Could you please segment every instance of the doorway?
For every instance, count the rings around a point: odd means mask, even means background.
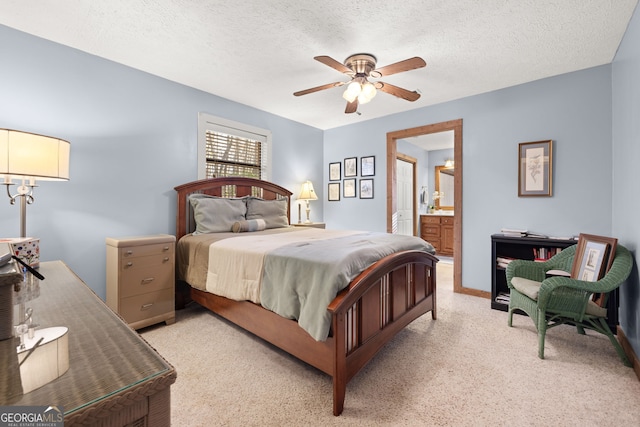
[[[462,287],[462,219],[463,215],[462,194],[462,174],[463,170],[462,157],[462,119],[449,121],[402,130],[387,133],[387,231],[391,233],[397,229],[398,220],[397,167],[396,163],[397,151],[397,140],[416,136],[449,131],[453,131],[454,145],[454,161],[455,165],[454,180],[454,207],[455,211],[454,222],[454,246],[453,250],[454,266],[453,282],[454,292],[482,296],[482,291]]]

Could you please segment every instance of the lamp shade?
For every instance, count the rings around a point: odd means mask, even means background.
[[[317,196],[314,190],[312,182],[308,180],[302,184],[302,186],[300,194],[298,197],[299,200],[317,200]]]
[[[56,181],[69,180],[69,164],[70,142],[52,137],[8,129],[0,129],[0,175],[4,175],[5,179],[18,178],[32,178],[40,180],[52,180]]]

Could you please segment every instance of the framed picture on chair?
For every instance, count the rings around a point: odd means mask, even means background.
[[[572,266],[571,273],[571,277],[581,280],[588,281],[596,281],[602,278],[610,268],[614,258],[617,242],[616,238],[585,234],[580,233],[578,244]]]

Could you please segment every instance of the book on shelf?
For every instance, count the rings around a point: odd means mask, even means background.
[[[510,294],[507,292],[499,292],[495,299],[495,302],[506,304],[508,304],[510,301]]]
[[[539,233],[528,232],[526,236],[526,237],[537,238],[545,239],[549,238],[548,236],[543,234]]]
[[[538,262],[542,262],[546,261],[557,254],[563,249],[555,247],[548,248],[550,247],[537,247],[532,248],[534,260]]]
[[[504,236],[515,237],[523,237],[527,235],[528,231],[527,230],[515,229],[507,228],[503,228],[502,227],[501,232]]]
[[[499,267],[504,268],[506,269],[508,264],[512,261],[514,260],[514,258],[508,257],[497,256],[496,258],[496,262],[498,266]]]
[[[569,236],[571,237],[565,236],[553,236],[549,238],[551,239],[560,240],[578,240],[579,238],[579,236]]]

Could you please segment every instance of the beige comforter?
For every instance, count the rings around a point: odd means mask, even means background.
[[[201,290],[207,290],[207,282],[209,257],[210,248],[213,243],[227,239],[242,236],[243,234],[229,232],[215,233],[193,235],[187,235],[180,239],[177,244],[177,278],[186,282],[191,286]],[[252,235],[269,235],[303,231],[305,228],[290,227],[285,228],[278,228],[249,233]]]

